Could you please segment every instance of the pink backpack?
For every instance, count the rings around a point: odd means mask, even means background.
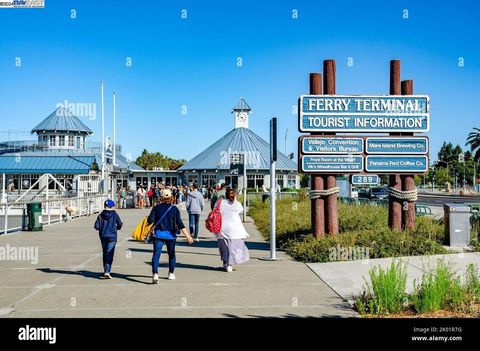
[[[220,232],[222,225],[222,219],[220,211],[220,207],[222,199],[220,198],[214,209],[209,213],[206,219],[205,223],[207,230],[208,230],[213,233],[217,233]]]

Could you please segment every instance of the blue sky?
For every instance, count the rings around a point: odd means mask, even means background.
[[[8,130],[28,131],[53,111],[59,102],[97,103],[97,120],[83,120],[95,133],[92,139],[100,141],[100,81],[105,80],[107,134],[112,134],[112,90],[117,91],[117,140],[123,147],[123,152],[136,157],[143,148],[164,153],[172,157],[190,159],[234,127],[230,110],[242,95],[253,109],[249,127],[267,141],[269,120],[275,115],[279,120],[279,150],[284,151],[284,134],[288,127],[287,152],[297,152],[297,116],[291,113],[299,95],[308,93],[308,73],[322,70],[322,60],[331,58],[337,60],[337,94],[389,94],[389,59],[400,59],[402,63],[402,79],[413,79],[415,94],[428,94],[431,98],[431,155],[435,156],[444,140],[464,145],[467,133],[474,127],[480,127],[480,117],[477,109],[480,66],[479,23],[480,5],[473,1],[310,1],[304,0],[286,1],[146,1],[46,0],[46,9],[0,9],[0,132],[0,140],[5,140]],[[244,67],[237,67],[237,57],[242,57]],[[183,104],[189,109],[186,115],[180,114]],[[298,19],[291,18],[293,9],[298,10]],[[182,9],[187,10],[187,19],[181,19]],[[404,9],[408,10],[408,19],[403,19]],[[130,67],[125,64],[128,57],[133,61]],[[349,57],[353,58],[353,66],[347,66]],[[16,58],[21,58],[21,67],[16,66]],[[459,66],[459,58],[464,58],[464,67]],[[76,19],[71,18],[72,9],[76,10]]]

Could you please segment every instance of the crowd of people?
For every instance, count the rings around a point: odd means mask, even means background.
[[[141,185],[138,186],[134,196],[134,203],[136,208],[151,208],[160,203],[160,195],[163,190],[167,189],[171,191],[174,205],[185,203],[188,199],[188,194],[195,190],[206,200],[210,201],[217,191],[222,185],[218,185],[217,187],[211,186],[206,187],[206,186],[199,187],[197,182],[193,183],[188,186],[183,185],[177,186],[166,185],[162,182],[157,182],[159,183],[153,184],[148,188]],[[120,187],[116,195],[118,207],[116,208],[123,209],[127,208],[127,197],[129,192],[131,193],[129,188]],[[194,185],[196,189],[192,189]]]
[[[221,219],[221,228],[213,234],[217,240],[220,257],[225,272],[233,272],[233,265],[241,264],[249,260],[249,253],[244,241],[249,236],[241,220],[240,215],[244,210],[242,205],[237,199],[237,190],[220,183],[217,187],[199,187],[197,183],[193,183],[188,186],[166,186],[161,182],[146,190],[140,185],[136,193],[136,207],[141,208],[152,208],[146,222],[151,228],[148,242],[153,243],[152,268],[152,284],[158,283],[158,265],[163,246],[166,246],[169,262],[168,280],[175,279],[176,256],[175,251],[177,236],[182,234],[186,237],[189,244],[199,242],[200,216],[206,206],[205,200],[210,201],[210,210],[219,212]],[[107,199],[103,212],[98,217],[94,227],[99,233],[103,254],[104,279],[112,279],[110,274],[117,238],[117,230],[121,230],[122,222],[119,216],[114,210],[115,202]],[[117,194],[118,208],[126,208],[127,189],[121,188]],[[188,213],[189,225],[188,231],[181,218],[179,208],[182,203]]]

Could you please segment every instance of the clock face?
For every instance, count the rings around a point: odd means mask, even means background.
[[[247,113],[245,112],[239,112],[238,115],[238,120],[243,122],[244,121],[247,119]]]

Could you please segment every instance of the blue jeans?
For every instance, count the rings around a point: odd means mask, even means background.
[[[190,234],[192,235],[194,239],[198,239],[199,227],[200,214],[190,214],[189,212],[189,226]]]
[[[101,241],[103,253],[103,261],[104,273],[110,273],[112,264],[113,262],[114,255],[116,243],[115,241]]]
[[[175,250],[176,240],[170,240],[158,239],[152,238],[153,245],[154,249],[152,259],[152,273],[158,273],[158,267],[161,254],[164,243],[167,247],[167,251],[169,258],[169,273],[174,273],[175,268],[176,264],[176,259]]]

